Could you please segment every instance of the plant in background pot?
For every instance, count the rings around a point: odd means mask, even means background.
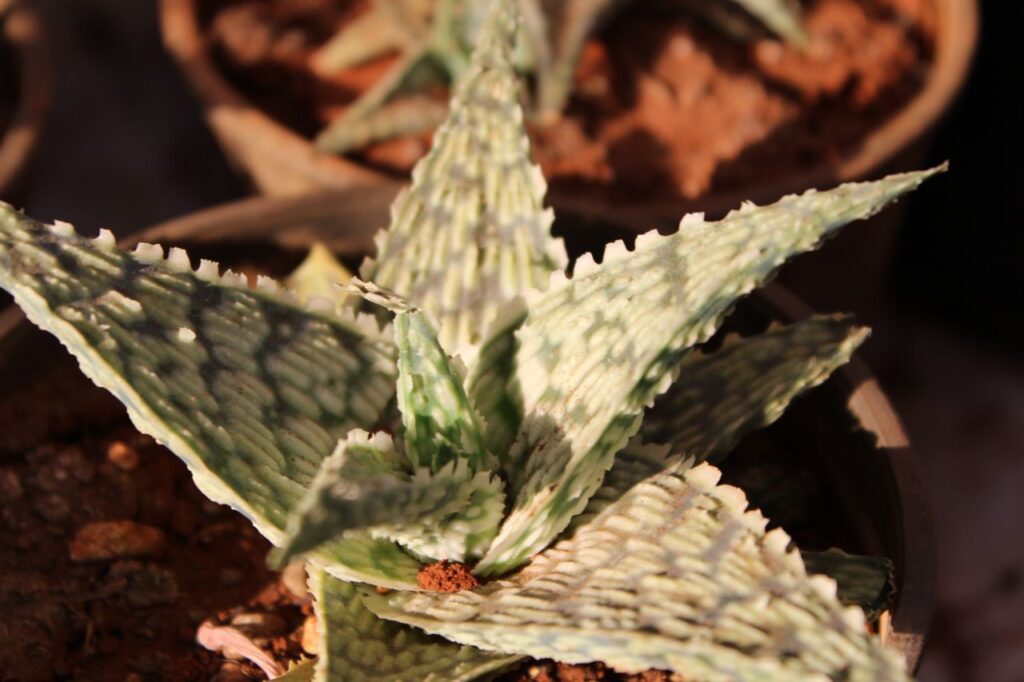
[[[733,9],[730,2],[671,0],[630,4],[585,45],[565,114],[545,126],[533,126],[534,152],[550,184],[549,198],[568,231],[635,233],[653,228],[671,229],[683,213],[703,212],[716,219],[745,199],[767,204],[789,193],[921,167],[929,133],[965,80],[976,37],[977,0],[811,0],[801,3],[807,46],[803,49],[763,32],[760,39],[737,41],[678,8]],[[406,136],[342,156],[317,151],[313,139],[332,121],[345,116],[353,101],[379,84],[395,56],[328,76],[316,64],[331,36],[360,20],[357,10],[368,3],[283,0],[162,0],[161,23],[165,42],[202,101],[211,127],[226,153],[263,193],[279,195],[320,189],[395,182],[430,145],[427,136]],[[896,209],[878,217],[852,237],[844,234],[785,272],[782,280],[820,310],[854,310],[870,320],[881,298],[903,213]],[[444,111],[444,92],[416,98],[438,118]]]
[[[446,116],[445,106],[430,93],[459,80],[478,38],[486,5],[458,0],[404,0],[371,3],[370,9],[329,39],[310,59],[313,69],[328,76],[397,52],[400,56],[395,64],[341,116],[317,136],[316,143],[322,151],[344,154],[387,139],[431,132]],[[562,116],[585,43],[630,3],[619,0],[541,2],[537,0],[520,0],[521,13],[526,20],[517,44],[517,68],[537,84],[530,112],[537,121],[552,123]],[[732,5],[741,7],[787,40],[801,46],[807,41],[800,24],[799,9],[787,0],[732,0]],[[730,13],[722,0],[699,0],[695,2],[666,3],[667,9],[693,10],[738,33],[745,31],[742,18]]]
[[[42,225],[6,207],[0,214],[0,281],[37,325],[55,334],[78,359],[83,372],[124,402],[134,423],[184,459],[204,493],[243,512],[275,546],[275,562],[307,556],[321,642],[315,673],[321,679],[470,680],[510,667],[525,656],[605,664],[629,674],[656,668],[700,679],[907,679],[903,660],[868,632],[862,609],[841,604],[834,579],[812,575],[782,529],[771,530],[738,489],[720,484],[716,466],[743,434],[776,420],[796,395],[823,381],[867,335],[847,318],[816,318],[749,338],[733,338],[711,355],[692,350],[712,336],[736,301],[770,278],[785,259],[812,248],[844,224],[872,214],[938,170],[789,197],[769,207],[746,206],[714,224],[690,216],[675,236],[643,235],[632,251],[615,244],[600,259],[580,258],[567,278],[562,244],[550,237],[551,212],[543,208],[544,180],[530,161],[512,62],[514,23],[510,2],[496,1],[432,152],[417,166],[412,187],[395,200],[390,227],[351,285],[330,297],[297,295],[265,277],[251,290],[245,278],[203,260],[195,271],[185,251],[141,244],[133,254],[117,250],[109,233],[85,240],[66,224]],[[809,561],[845,576],[861,563],[832,554]],[[363,297],[379,317],[355,313]],[[308,663],[290,674],[315,674]]]

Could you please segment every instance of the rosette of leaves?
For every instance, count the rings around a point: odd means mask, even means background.
[[[429,93],[458,81],[469,66],[471,53],[479,41],[488,3],[477,0],[372,0],[368,9],[315,52],[312,62],[316,70],[327,75],[391,53],[399,56],[394,65],[341,116],[318,135],[316,145],[324,151],[343,154],[383,140],[433,131],[446,117],[446,107]],[[578,61],[586,41],[632,4],[631,0],[515,0],[525,21],[514,51],[514,65],[536,85],[530,114],[543,124],[558,118],[568,101]],[[752,34],[750,19],[788,42],[802,46],[806,41],[796,0],[658,0],[657,7],[665,11],[682,11],[701,16],[741,40]]]
[[[321,656],[289,674],[326,680],[470,680],[487,677],[529,656],[580,662],[600,660],[623,672],[668,669],[690,679],[824,680],[904,680],[902,659],[866,632],[864,612],[839,597],[871,602],[887,580],[869,566],[832,553],[811,564],[843,577],[844,583],[812,573],[783,530],[770,530],[737,488],[719,484],[715,463],[746,433],[776,420],[795,396],[820,383],[849,357],[867,333],[846,317],[818,317],[748,338],[732,338],[712,354],[695,347],[710,338],[737,300],[766,281],[790,257],[813,248],[844,224],[871,215],[940,169],[785,198],[768,207],[745,206],[716,223],[688,216],[673,235],[650,234],[576,262],[569,277],[563,245],[549,235],[553,215],[543,207],[545,183],[530,158],[513,63],[515,10],[498,0],[483,24],[478,51],[456,89],[449,117],[392,210],[390,227],[378,236],[376,256],[345,289],[318,285],[317,271],[347,277],[317,253],[294,280],[302,294],[262,277],[253,288],[239,275],[151,244],[121,252],[108,232],[87,240],[66,224],[43,225],[4,205],[0,210],[0,282],[36,324],[59,337],[91,379],[121,399],[135,424],[183,458],[203,493],[244,513],[275,546],[274,562],[306,556],[316,603]],[[473,589],[444,594],[424,591],[417,579],[424,566],[442,560],[466,562],[483,584]],[[375,313],[356,313],[361,295]]]

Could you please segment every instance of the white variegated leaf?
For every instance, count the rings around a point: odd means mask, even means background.
[[[811,249],[848,222],[870,216],[938,171],[894,175],[876,182],[846,184],[834,190],[787,197],[766,208],[749,204],[718,222],[707,223],[698,216],[685,219],[677,233],[666,237],[653,232],[638,238],[634,252],[618,244],[607,250],[601,265],[585,259],[575,265],[573,279],[554,283],[548,292],[531,297],[527,319],[518,332],[517,379],[522,392],[523,418],[504,464],[510,478],[513,507],[496,540],[476,570],[483,575],[497,575],[519,565],[552,541],[585,506],[618,452],[638,429],[642,412],[670,383],[671,375],[687,350],[710,337],[737,299],[764,283],[788,258]]]
[[[275,564],[284,565],[296,555],[307,552],[334,538],[354,530],[365,530],[376,536],[387,536],[380,529],[402,528],[417,536],[441,520],[466,509],[476,488],[464,462],[453,462],[435,473],[421,469],[412,474],[409,465],[395,449],[392,439],[384,434],[371,435],[355,429],[340,443],[334,453],[326,459],[305,497],[296,507],[288,524],[286,540],[275,556]]]
[[[805,391],[824,382],[837,368],[848,362],[855,349],[867,338],[868,330],[855,324],[852,318],[843,316],[813,318],[784,327],[774,327],[762,334],[749,338],[729,338],[720,350],[707,354],[695,352],[687,355],[679,367],[677,378],[667,392],[659,397],[645,416],[642,431],[644,441],[668,444],[673,452],[682,452],[701,460],[721,461],[745,434],[771,424],[781,416],[792,400]]]
[[[340,437],[353,428],[372,428],[393,394],[396,373],[394,346],[372,320],[357,320],[332,307],[307,310],[271,280],[262,277],[258,290],[248,288],[245,278],[230,272],[220,275],[217,264],[204,260],[194,272],[184,251],[143,244],[133,254],[118,250],[108,231],[93,240],[78,236],[68,224],[43,225],[0,203],[0,286],[10,291],[32,322],[55,335],[77,358],[84,374],[124,402],[135,425],[183,458],[199,487],[209,498],[243,512],[273,543],[283,540],[285,520]],[[418,564],[390,542],[355,536],[323,547],[322,556],[339,575],[392,586],[414,585]]]
[[[409,593],[367,597],[366,603],[377,615],[480,648],[576,663],[603,661],[620,672],[637,673],[651,668],[675,671],[686,679],[787,681],[811,680],[908,681],[900,654],[884,648],[866,629],[862,610],[841,605],[836,596],[836,582],[824,576],[810,576],[783,530],[766,531],[766,520],[757,511],[748,511],[741,490],[718,484],[719,472],[707,463],[694,468],[678,460],[635,486],[568,539],[536,556],[530,564],[510,577],[455,594]]]
[[[463,372],[454,359],[447,356],[438,341],[436,333],[426,315],[395,294],[356,279],[351,287],[367,299],[394,312],[395,341],[399,351],[398,401],[407,456],[416,475],[411,485],[425,492],[436,488],[446,481],[457,486],[460,503],[433,510],[425,517],[416,518],[413,511],[397,506],[394,521],[372,531],[375,536],[393,539],[419,555],[435,559],[467,560],[479,558],[493,539],[504,512],[504,488],[501,479],[491,474],[495,460],[486,447],[480,422],[463,385]]]
[[[402,294],[438,322],[441,344],[448,352],[466,355],[471,346],[481,341],[486,327],[503,302],[528,289],[544,287],[551,272],[564,268],[566,260],[562,244],[549,235],[553,214],[542,206],[546,184],[538,168],[532,164],[518,99],[519,85],[509,60],[516,22],[510,3],[502,2],[486,21],[471,66],[456,87],[448,119],[436,132],[433,149],[414,169],[412,186],[400,195],[393,206],[390,228],[380,235],[376,259],[363,264],[361,277]]]

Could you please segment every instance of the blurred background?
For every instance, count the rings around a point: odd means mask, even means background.
[[[937,532],[940,574],[934,627],[920,677],[927,682],[1024,680],[1024,354],[1020,350],[1024,337],[1024,214],[1020,207],[1024,175],[1023,98],[1012,89],[1024,70],[1018,39],[1024,20],[1021,2],[982,0],[982,34],[971,77],[958,102],[939,127],[928,157],[934,162],[950,159],[953,170],[908,198],[906,222],[867,356],[903,418],[927,475]],[[23,208],[38,219],[71,221],[87,233],[104,226],[122,235],[189,212],[250,194],[228,165],[204,122],[197,102],[160,42],[156,1],[144,0],[42,0],[55,50],[57,89]]]

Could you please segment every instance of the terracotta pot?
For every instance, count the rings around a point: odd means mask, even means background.
[[[795,404],[786,418],[799,441],[811,444],[811,465],[836,484],[835,504],[863,552],[883,554],[895,560],[898,599],[886,642],[903,653],[913,668],[918,662],[930,621],[936,566],[933,533],[921,471],[892,406],[863,362],[856,358],[812,396]],[[217,257],[228,264],[256,253],[274,252],[286,268],[297,262],[314,239],[325,242],[338,253],[357,257],[372,248],[372,235],[385,221],[393,190],[385,187],[290,198],[255,198],[201,212],[151,228],[124,242],[125,247],[141,241],[187,246],[195,257]],[[26,323],[17,308],[0,314],[0,385],[15,390],[55,358],[67,356],[56,342]],[[782,288],[772,286],[743,304],[743,318],[763,325],[772,320],[792,321],[808,317],[810,310]],[[581,246],[570,241],[570,252]]]
[[[24,190],[25,175],[36,147],[52,97],[53,83],[52,66],[45,33],[37,12],[31,4],[12,0],[0,0],[0,12],[9,12],[2,24],[1,40],[10,48],[16,63],[17,105],[5,129],[0,131],[0,198],[10,202],[20,199],[19,192]]]
[[[873,178],[895,170],[906,170],[922,166],[928,133],[951,102],[966,78],[977,37],[977,0],[936,0],[938,15],[935,56],[924,88],[899,112],[870,133],[849,156],[796,173],[771,178],[738,191],[714,193],[694,201],[676,200],[637,203],[605,202],[592,196],[580,197],[568,192],[554,192],[550,198],[558,212],[577,215],[580,231],[610,226],[629,232],[642,232],[653,228],[672,229],[686,213],[702,211],[715,218],[749,200],[764,204],[787,194],[814,187],[827,188],[846,181]],[[341,188],[376,182],[394,182],[393,178],[351,160],[317,152],[310,141],[271,119],[225,79],[209,52],[198,17],[199,0],[161,0],[161,18],[164,41],[204,105],[208,121],[226,154],[262,193],[273,195],[293,194],[312,189]],[[852,310],[871,318],[884,285],[901,220],[901,212],[889,210],[856,231],[833,240],[821,252],[801,260],[787,274],[785,281],[818,309]]]

